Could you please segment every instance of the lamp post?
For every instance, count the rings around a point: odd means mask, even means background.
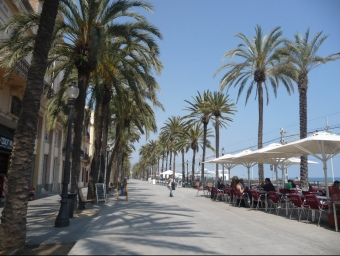
[[[223,186],[224,184],[224,178],[225,180],[224,171],[224,165],[222,162],[222,167],[223,181]],[[224,146],[222,149],[222,156],[223,156],[225,152],[224,151]]]
[[[109,145],[107,145],[106,156],[106,165],[104,177],[104,182],[106,190],[106,192],[107,194],[109,190],[108,189],[107,179],[107,175],[109,172],[109,153],[112,151]]]
[[[66,145],[65,162],[64,173],[62,185],[61,203],[58,215],[55,221],[55,227],[66,227],[70,225],[69,216],[69,211],[70,211],[68,203],[68,186],[70,179],[70,154],[71,150],[72,130],[73,117],[75,101],[79,94],[79,89],[77,86],[75,81],[73,81],[70,86],[66,90],[66,94],[68,98],[69,113],[68,120],[68,125]]]
[[[187,187],[188,185],[188,160],[186,161],[187,167],[187,179],[186,177],[187,181]]]

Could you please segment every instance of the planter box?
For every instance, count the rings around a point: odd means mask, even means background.
[[[335,228],[334,215],[334,213],[329,213],[328,215],[328,219],[329,225],[331,228]],[[340,226],[340,215],[337,215],[337,222],[339,228]]]

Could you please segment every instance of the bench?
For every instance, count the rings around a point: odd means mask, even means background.
[[[79,201],[78,210],[82,210],[85,209],[85,205],[89,203],[94,203],[95,199],[85,199],[84,195],[83,194],[81,187],[79,190],[78,188],[78,195]]]

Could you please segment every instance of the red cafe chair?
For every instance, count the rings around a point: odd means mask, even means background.
[[[262,207],[265,203],[265,197],[262,195],[256,190],[252,189],[251,191],[250,189],[250,192],[252,196],[252,201],[251,208],[254,208],[254,202],[256,202],[256,211],[261,204]]]
[[[322,213],[326,210],[328,209],[328,204],[327,202],[323,203],[320,201],[316,194],[307,194],[303,197],[305,197],[305,203],[309,205],[309,209],[307,215],[307,222],[308,224],[309,212],[313,210],[319,212],[319,216],[317,226],[319,226]]]
[[[227,203],[231,203],[232,193],[230,188],[229,187],[225,187],[224,189],[225,197],[225,202]]]
[[[270,206],[269,213],[271,213],[271,210],[272,208],[275,209],[277,215],[278,215],[281,208],[282,208],[282,204],[286,202],[280,197],[278,192],[274,191],[269,191],[268,194],[269,204]]]
[[[297,210],[298,216],[298,221],[300,222],[302,212],[304,212],[305,216],[307,216],[306,211],[307,210],[308,212],[309,206],[310,205],[304,204],[304,203],[299,194],[295,193],[290,193],[290,200],[292,204],[291,212],[290,213],[290,219],[291,219],[293,211],[296,210]]]
[[[220,201],[223,201],[224,197],[224,191],[219,189],[216,188],[218,187],[212,187],[213,193],[214,193],[214,197],[213,200],[216,201],[218,199],[220,199]]]
[[[233,205],[236,206],[238,199],[239,201],[238,206],[239,208],[243,199],[244,203],[247,202],[244,200],[248,199],[248,195],[244,193],[241,193],[240,190],[236,189],[234,189],[233,192],[233,203],[234,201]]]

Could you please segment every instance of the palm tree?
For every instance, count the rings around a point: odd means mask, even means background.
[[[201,166],[201,181],[203,185],[204,179],[204,166],[207,143],[206,141],[207,135],[208,125],[212,114],[210,110],[211,108],[211,103],[209,99],[209,96],[210,92],[205,90],[202,96],[198,91],[198,96],[192,98],[195,101],[191,102],[187,100],[184,101],[191,105],[184,110],[189,110],[191,113],[183,118],[189,118],[189,123],[202,122],[203,124],[203,150]]]
[[[213,137],[213,135],[210,129],[207,129],[206,137],[205,139],[204,134],[204,130],[202,126],[202,122],[197,122],[195,123],[191,123],[187,129],[185,129],[185,133],[183,136],[184,140],[185,138],[185,143],[189,144],[190,148],[193,152],[192,157],[192,167],[191,184],[194,185],[195,171],[195,165],[196,153],[199,152],[199,148],[203,148],[204,142],[206,142],[207,147],[213,149],[210,142],[207,138],[212,137]]]
[[[160,72],[161,64],[158,59],[159,49],[153,37],[162,38],[158,30],[147,22],[143,16],[135,12],[136,8],[141,8],[151,12],[152,6],[141,1],[109,0],[84,0],[80,1],[66,0],[60,2],[60,13],[65,18],[61,21],[57,20],[52,34],[53,42],[48,63],[57,63],[51,80],[55,79],[60,73],[64,75],[64,79],[60,83],[60,87],[65,87],[68,78],[74,71],[75,66],[77,70],[79,94],[75,104],[73,148],[72,155],[71,192],[75,193],[78,189],[78,179],[80,172],[80,157],[86,95],[89,84],[90,74],[96,69],[97,65],[110,66],[111,59],[101,57],[111,55],[120,56],[121,52],[117,53],[116,43],[125,42],[125,46],[119,49],[125,52],[131,45],[137,43],[143,46],[129,54],[130,58],[137,61],[145,60],[156,73]],[[41,17],[30,13],[25,13],[10,24],[17,28],[13,41],[17,44],[15,48],[7,47],[9,58],[13,64],[13,58],[22,59],[31,53],[34,37],[28,35],[22,31],[36,27]],[[130,84],[134,91],[139,90],[138,83]],[[152,81],[141,85],[146,88],[152,83]],[[127,63],[127,67],[131,69],[131,65]],[[149,92],[150,96],[155,92]],[[129,79],[133,78],[133,73]]]
[[[13,146],[8,174],[8,191],[5,200],[5,204],[2,212],[0,228],[0,250],[12,248],[17,248],[20,252],[25,248],[26,234],[26,227],[27,203],[28,199],[27,194],[34,150],[35,137],[37,133],[38,115],[41,97],[43,92],[44,77],[47,67],[47,60],[52,40],[52,33],[57,15],[59,0],[50,0],[43,3],[40,21],[32,50],[33,50],[32,61],[28,71],[25,91],[22,100],[22,106],[14,139]],[[18,55],[6,56],[13,61],[6,63],[6,57],[2,53],[7,52],[12,47],[12,51],[21,39],[26,27],[14,26],[10,32],[10,36],[8,41],[3,41],[1,47],[2,65],[9,66],[9,75],[13,70],[15,64],[19,62]],[[11,68],[11,63],[14,64]]]
[[[236,112],[235,105],[229,98],[229,95],[226,95],[220,92],[213,92],[215,93],[210,93],[208,98],[210,102],[211,111],[215,129],[215,144],[216,158],[219,157],[219,147],[220,149],[219,143],[220,139],[219,132],[220,127],[226,128],[227,122],[233,122],[233,119],[225,115],[232,115]],[[218,180],[219,176],[218,168],[218,164],[216,164],[216,181]]]
[[[263,91],[265,90],[267,98],[267,105],[269,102],[268,86],[271,85],[276,98],[277,95],[277,89],[279,85],[279,81],[281,81],[289,95],[294,88],[290,77],[283,72],[281,72],[279,65],[281,56],[277,52],[278,47],[286,40],[281,38],[282,32],[280,31],[280,27],[276,27],[267,35],[263,35],[261,27],[257,26],[255,29],[256,34],[253,39],[248,39],[244,34],[240,33],[235,36],[244,41],[244,43],[239,44],[237,48],[229,51],[225,55],[223,59],[230,57],[231,59],[236,56],[243,58],[245,60],[241,63],[231,62],[224,65],[218,69],[214,76],[215,76],[223,70],[230,69],[222,78],[220,82],[220,89],[223,90],[226,86],[228,91],[233,86],[239,86],[237,101],[238,102],[240,96],[249,80],[249,87],[247,90],[245,105],[246,104],[254,88],[258,102],[259,117],[258,130],[258,149],[262,148],[263,144],[262,140],[263,136]],[[258,164],[259,172],[259,181],[261,184],[264,180],[263,164]]]
[[[144,98],[138,99],[139,103],[136,103],[133,92],[129,88],[125,88],[125,93],[118,94],[114,92],[110,107],[111,109],[112,117],[110,122],[111,126],[114,131],[114,141],[115,141],[109,164],[109,170],[115,158],[116,174],[115,179],[118,179],[118,168],[122,169],[122,158],[119,159],[118,156],[121,156],[126,149],[125,145],[130,141],[138,141],[140,136],[137,136],[135,130],[138,130],[139,134],[146,134],[147,138],[150,132],[157,132],[157,128],[154,113],[147,101],[152,98]],[[157,103],[163,110],[163,106],[155,98],[152,102]],[[147,95],[144,91],[140,91],[144,93]]]
[[[104,56],[118,54],[114,44],[107,41],[114,42],[121,40],[127,42],[127,48],[130,42],[138,41],[148,53],[152,53],[151,57],[146,58],[158,73],[160,64],[157,58],[159,53],[157,45],[151,36],[161,38],[161,35],[157,29],[149,24],[144,17],[135,12],[135,8],[142,8],[148,11],[152,11],[152,6],[141,1],[107,0],[98,1],[94,0],[87,0],[79,1],[80,5],[75,4],[72,0],[61,3],[61,12],[65,18],[62,22],[58,23],[55,30],[56,36],[56,43],[51,52],[51,61],[57,60],[62,63],[54,69],[56,75],[62,71],[68,76],[75,65],[78,73],[78,79],[79,95],[76,101],[74,119],[74,136],[73,140],[71,192],[75,192],[79,189],[77,184],[80,171],[80,152],[86,94],[89,83],[90,73],[94,71],[98,64],[109,67],[111,63],[111,58],[104,58]],[[133,60],[136,55],[144,56],[142,51],[130,53]],[[124,17],[131,18],[129,21],[121,22]],[[66,38],[67,42],[60,41],[59,37]]]
[[[327,57],[321,57],[316,54],[322,44],[327,38],[329,36],[322,36],[322,32],[318,32],[313,38],[310,38],[310,30],[308,29],[304,36],[299,34],[294,35],[295,41],[287,41],[286,46],[282,49],[281,53],[289,57],[287,61],[283,66],[283,70],[294,79],[297,84],[299,95],[299,104],[300,126],[300,139],[307,138],[307,101],[308,81],[309,83],[308,75],[311,70],[317,67],[321,64],[323,64],[335,59],[333,54]],[[300,170],[301,186],[303,190],[308,190],[308,159],[307,155],[301,156]]]
[[[170,169],[171,171],[172,159],[172,152],[174,155],[174,163],[177,150],[176,145],[180,139],[180,138],[183,133],[184,129],[184,125],[182,117],[178,116],[171,116],[166,120],[165,124],[161,129],[161,136],[167,140],[170,144],[170,149],[169,147],[170,155],[170,159],[169,161],[170,165]],[[175,164],[173,164],[173,175],[175,178]]]

